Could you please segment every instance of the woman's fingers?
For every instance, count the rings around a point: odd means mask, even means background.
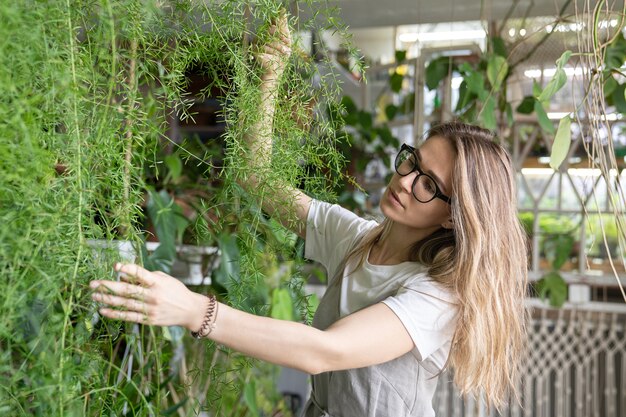
[[[131,311],[116,310],[108,308],[101,308],[99,311],[101,315],[109,318],[139,323],[143,323],[150,324],[148,316],[142,313]]]
[[[264,53],[272,57],[276,60],[285,60],[290,55],[291,50],[290,46],[281,43],[279,44],[266,44],[264,47]]]
[[[134,298],[129,298],[121,297],[109,294],[97,293],[93,293],[92,297],[95,301],[103,303],[109,305],[109,306],[122,307],[127,310],[132,311],[138,312],[143,314],[147,314],[147,305],[143,302]]]
[[[107,281],[91,281],[90,287],[101,293],[111,293],[128,298],[135,298],[143,301],[146,298],[147,292],[146,288],[136,285],[123,282]]]
[[[124,274],[128,276],[136,278],[138,282],[139,282],[147,286],[153,285],[155,281],[153,274],[149,271],[135,264],[123,264],[119,263],[115,265],[115,270]]]

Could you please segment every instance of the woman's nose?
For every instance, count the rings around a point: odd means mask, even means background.
[[[418,172],[414,171],[404,176],[400,176],[399,178],[399,182],[403,190],[407,192],[407,193],[411,193],[412,191],[412,186],[414,181],[417,174],[417,173]]]

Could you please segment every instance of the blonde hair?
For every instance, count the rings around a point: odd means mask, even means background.
[[[526,236],[517,216],[515,174],[509,154],[496,142],[491,132],[468,124],[453,122],[434,126],[427,134],[427,139],[437,136],[449,140],[456,152],[452,180],[453,193],[451,207],[452,229],[440,228],[424,240],[415,243],[411,251],[411,260],[428,265],[431,278],[453,292],[458,300],[458,321],[448,362],[454,369],[454,381],[464,395],[485,395],[488,405],[501,409],[506,403],[510,394],[515,394],[519,363],[525,352],[527,314],[524,304],[527,281],[527,255]],[[384,240],[391,224],[390,219],[386,219],[364,237],[360,243],[348,254],[348,259],[356,259],[358,268],[373,245],[379,240]]]

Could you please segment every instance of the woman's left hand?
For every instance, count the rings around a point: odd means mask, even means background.
[[[207,301],[206,297],[191,291],[180,281],[162,272],[151,272],[137,265],[117,263],[114,269],[120,273],[122,281],[95,280],[90,282],[90,287],[96,291],[91,295],[95,301],[106,305],[98,310],[104,316],[111,318],[153,325],[166,326],[178,325],[186,327],[192,330],[197,330],[201,325]]]

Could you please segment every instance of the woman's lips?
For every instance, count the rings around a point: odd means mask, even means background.
[[[390,189],[390,197],[393,203],[400,206],[400,207],[404,208],[404,206],[397,195],[394,191]]]

